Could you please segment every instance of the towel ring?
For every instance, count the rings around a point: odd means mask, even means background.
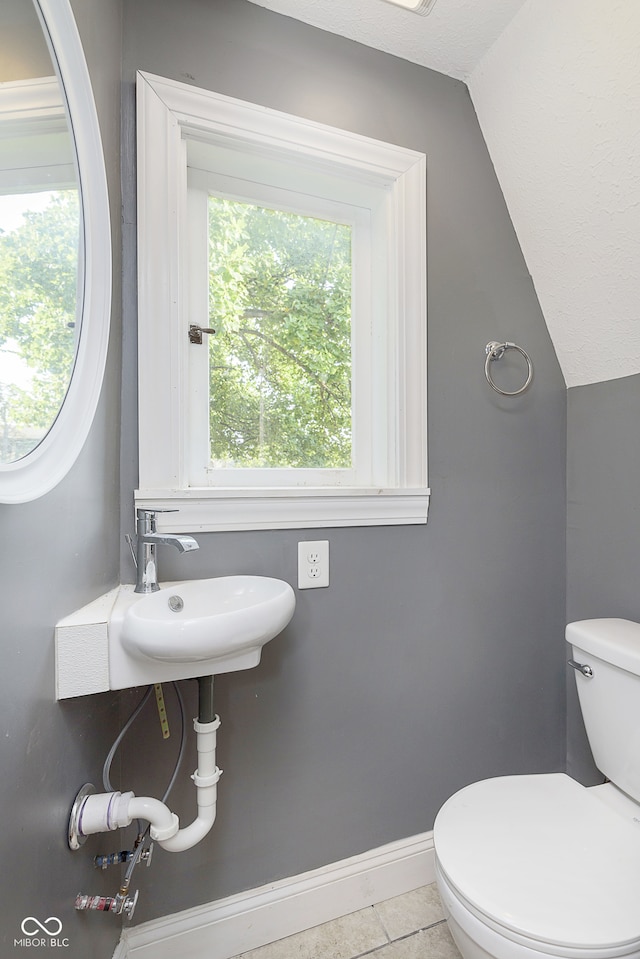
[[[485,376],[490,386],[498,393],[505,396],[515,396],[524,392],[530,384],[533,376],[533,367],[531,359],[524,349],[514,343],[506,342],[501,344],[495,341],[488,343],[485,349],[487,357],[485,364]],[[490,374],[490,362],[501,359],[508,349],[515,349],[523,356],[527,364],[527,377],[523,386],[515,391],[506,391],[499,388],[493,381]]]

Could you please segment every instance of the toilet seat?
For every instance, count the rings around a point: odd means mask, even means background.
[[[478,782],[456,793],[441,809],[433,829],[438,867],[450,890],[467,911],[506,938],[549,955],[598,958],[640,955],[640,807],[632,806],[639,816],[624,815],[603,802],[599,795],[562,774],[506,777]]]
[[[462,902],[458,892],[454,893],[443,875],[436,857],[435,869],[439,892],[450,931],[465,959],[640,959],[640,947],[630,946],[621,950],[617,945],[606,949],[557,946],[516,934],[485,916],[472,912],[468,904]]]

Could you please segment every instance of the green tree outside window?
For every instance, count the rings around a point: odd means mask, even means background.
[[[210,324],[218,333],[210,338],[210,412],[211,462],[214,467],[298,468],[348,468],[352,467],[351,345],[352,262],[350,225],[210,196],[209,203],[209,284]]]

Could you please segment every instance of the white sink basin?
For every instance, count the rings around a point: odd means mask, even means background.
[[[109,653],[110,687],[114,688],[235,671],[258,665],[264,645],[280,633],[290,621],[295,607],[295,595],[289,583],[269,577],[240,575],[169,584],[153,594],[142,595],[133,593],[132,588],[122,587],[109,622]]]

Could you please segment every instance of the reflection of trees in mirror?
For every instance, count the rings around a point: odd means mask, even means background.
[[[212,197],[209,202],[209,285],[210,323],[218,332],[210,340],[210,424],[212,465],[225,467],[351,468],[352,462],[351,389],[351,310],[352,288],[351,227],[344,224]]]
[[[12,463],[33,450],[47,433],[55,420],[66,394],[74,364],[78,331],[76,327],[77,304],[79,225],[78,195],[76,189],[49,192],[47,205],[33,203],[30,210],[27,195],[22,216],[13,228],[0,231],[0,463]]]

